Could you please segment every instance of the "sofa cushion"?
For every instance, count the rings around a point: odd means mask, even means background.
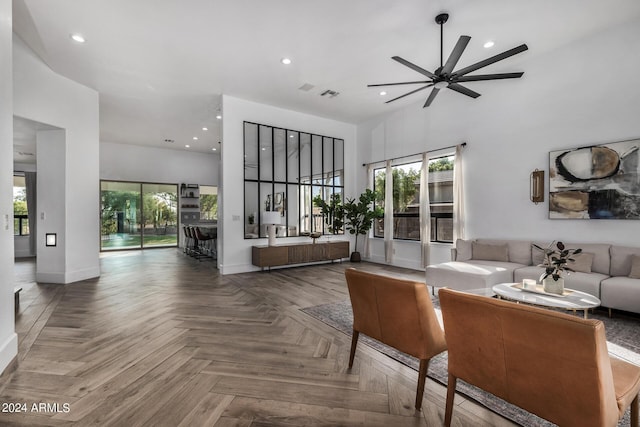
[[[563,275],[565,281],[564,286],[567,288],[584,292],[600,298],[600,282],[610,276],[594,272],[590,273],[576,272],[570,272],[572,273]],[[544,273],[545,269],[541,267],[533,266],[525,266],[514,271],[514,282],[521,283],[523,279],[531,279],[540,282],[540,276]]]
[[[485,260],[492,261],[509,262],[509,257],[508,246],[505,244],[488,244],[473,242],[472,245],[472,260]]]
[[[507,244],[508,248],[508,261],[525,265],[531,265],[531,241],[514,240],[484,239],[477,239],[476,242],[484,244],[496,245]]]
[[[592,266],[592,272],[600,273],[606,275],[610,275],[610,249],[611,245],[607,244],[577,243],[565,243],[566,248],[571,249],[581,248],[583,252],[592,253],[594,254]]]
[[[633,255],[640,255],[640,247],[629,247],[612,245],[610,249],[611,264],[610,269],[610,276],[629,276],[631,269],[631,259]]]
[[[586,252],[583,252],[576,255],[569,256],[571,260],[572,258],[574,261],[568,260],[567,267],[577,272],[591,273],[594,254]]]
[[[629,277],[635,279],[640,279],[640,255],[633,255],[631,261],[631,270],[629,274]]]
[[[470,240],[457,239],[456,244],[457,255],[455,261],[469,261],[472,257],[472,241]]]
[[[627,277],[611,277],[602,281],[601,286],[601,300],[602,306],[610,308],[633,312],[640,313],[640,279],[634,279]]]

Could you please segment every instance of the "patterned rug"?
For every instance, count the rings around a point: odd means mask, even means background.
[[[640,324],[640,318],[627,317],[622,315],[614,316],[611,320],[603,311],[597,311],[589,317],[604,321],[607,338],[609,352],[620,358],[640,366],[640,335],[638,331]],[[498,414],[516,423],[526,427],[549,427],[553,424],[458,379],[457,392]],[[346,334],[351,336],[353,319],[350,300],[300,309],[305,313]],[[362,334],[359,339],[359,345],[363,343],[400,362],[418,371],[419,363],[418,359],[387,346]],[[447,356],[446,352],[433,358],[429,365],[428,376],[437,382],[446,386],[447,382]],[[629,426],[629,409],[626,413],[618,426]],[[440,319],[439,301],[437,297],[432,297],[434,306]]]

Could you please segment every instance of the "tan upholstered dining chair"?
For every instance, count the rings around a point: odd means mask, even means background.
[[[436,315],[425,283],[394,278],[356,270],[351,268],[345,271],[354,318],[349,367],[352,368],[359,335],[361,333],[419,359],[420,363],[415,408],[420,411],[428,366],[431,358],[447,349],[444,333]]]
[[[603,322],[593,319],[588,320],[549,310],[440,288],[439,295],[448,347],[448,382],[445,415],[445,426],[450,426],[457,378],[461,379],[560,426],[601,427],[615,427],[627,408],[631,405],[631,427],[638,427],[638,394],[640,390],[640,367],[609,356]]]

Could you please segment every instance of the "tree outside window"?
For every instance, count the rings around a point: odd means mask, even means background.
[[[420,197],[420,174],[422,161],[392,166],[393,182],[393,195],[394,239],[407,240],[420,240],[420,219],[419,215]],[[431,219],[431,241],[442,242],[451,242],[453,237],[453,155],[429,160],[429,188]],[[384,210],[386,173],[385,168],[374,169],[374,191],[376,195],[376,205]],[[384,237],[384,217],[376,220],[373,237]]]

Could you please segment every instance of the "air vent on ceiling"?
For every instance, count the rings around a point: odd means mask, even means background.
[[[307,92],[314,88],[316,86],[309,83],[306,83],[297,89]]]
[[[324,96],[328,96],[331,98],[335,97],[339,95],[339,92],[332,90],[326,90],[319,95]]]

